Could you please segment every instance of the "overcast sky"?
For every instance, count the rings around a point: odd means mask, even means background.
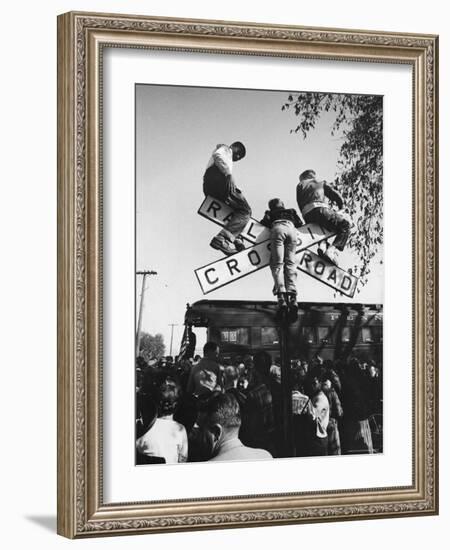
[[[150,85],[136,85],[136,270],[153,269],[159,274],[148,278],[142,329],[150,333],[162,333],[169,353],[171,324],[175,323],[173,353],[178,354],[186,304],[205,298],[263,300],[273,299],[271,269],[266,268],[204,296],[194,274],[195,269],[223,257],[222,253],[209,247],[210,240],[219,231],[219,227],[198,215],[197,211],[203,199],[202,178],[207,163],[216,144],[242,141],[247,147],[247,156],[233,167],[236,182],[251,205],[254,217],[260,220],[270,198],[281,197],[287,207],[297,207],[295,193],[299,173],[308,168],[315,169],[320,178],[333,180],[336,175],[337,162],[341,139],[330,134],[333,114],[324,114],[315,130],[311,131],[306,140],[290,131],[298,123],[292,111],[280,111],[289,94],[285,91],[244,90]],[[370,281],[353,300],[343,297],[337,300],[370,303],[383,303],[383,267],[380,263],[382,250],[373,262]],[[324,302],[335,301],[333,290],[299,271],[297,283],[299,301]],[[351,267],[357,259],[350,253],[343,253],[339,264],[344,268]],[[137,304],[140,298],[141,277],[137,281]]]

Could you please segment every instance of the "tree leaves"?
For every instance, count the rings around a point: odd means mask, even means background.
[[[141,336],[140,345],[140,355],[145,359],[147,363],[151,361],[159,359],[164,356],[165,352],[165,347],[163,335],[159,333],[155,335],[152,335],[144,332]]]

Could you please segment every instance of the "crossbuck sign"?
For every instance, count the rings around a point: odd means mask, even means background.
[[[226,256],[194,271],[204,294],[208,293],[249,275],[269,265],[270,261],[270,230],[255,219],[251,218],[241,234],[242,238],[246,240],[251,246],[231,256]],[[316,224],[305,224],[298,229],[297,253],[299,256],[298,269],[347,296],[353,297],[356,289],[358,278],[322,258],[310,250],[311,247],[332,236],[331,232]],[[233,210],[227,205],[218,200],[208,196],[203,202],[198,211],[201,216],[223,227],[233,216]]]

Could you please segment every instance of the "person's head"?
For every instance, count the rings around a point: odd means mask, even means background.
[[[206,402],[199,415],[199,425],[207,434],[212,452],[211,455],[217,454],[221,443],[225,440],[236,437],[237,438],[241,424],[241,415],[239,403],[233,393],[219,393],[214,395]]]
[[[272,198],[268,203],[269,208],[271,211],[284,208],[284,204],[282,200],[278,198]]]
[[[216,360],[219,356],[219,347],[217,343],[211,341],[207,341],[209,342],[206,342],[203,348],[204,357],[209,359]]]
[[[173,414],[175,411],[179,401],[181,392],[180,386],[175,377],[165,373],[162,373],[158,378],[155,384],[155,398],[158,409],[158,416],[167,416]]]
[[[230,147],[232,151],[232,158],[235,163],[245,157],[246,153],[246,149],[242,142],[237,141],[232,143]]]
[[[238,362],[237,369],[240,377],[244,377],[246,373],[246,368],[243,362],[241,361],[239,364]]]
[[[305,389],[308,396],[312,398],[313,397],[319,392],[321,391],[321,385],[320,376],[316,374],[312,373],[314,374],[310,374],[306,380],[305,385]]]
[[[314,359],[314,363],[315,367],[320,367],[322,366],[324,362],[322,357],[321,356],[317,354]]]
[[[279,384],[281,384],[281,368],[279,365],[275,364],[274,363],[271,367],[270,372],[271,375],[274,380]]]
[[[310,169],[309,169],[302,172],[299,177],[299,181],[302,182],[307,180],[316,179],[316,173],[314,170]]]
[[[301,363],[297,370],[299,380],[300,380],[304,381],[306,378],[308,374],[308,372],[303,363]]]
[[[340,378],[336,371],[335,372],[334,368],[331,368],[326,371],[326,375],[328,379],[329,379],[333,386],[339,389],[341,385]]]
[[[234,387],[237,385],[237,382],[239,378],[239,373],[237,367],[236,367],[232,365],[227,365],[224,369],[224,382],[225,388]]]

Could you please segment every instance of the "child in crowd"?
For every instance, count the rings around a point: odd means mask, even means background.
[[[173,377],[164,374],[157,384],[155,400],[158,408],[158,417],[149,430],[136,441],[136,448],[139,454],[149,457],[158,457],[164,459],[165,463],[171,463],[186,462],[188,454],[188,442],[186,430],[184,426],[173,419],[173,415],[176,409],[180,396],[180,386]]]

